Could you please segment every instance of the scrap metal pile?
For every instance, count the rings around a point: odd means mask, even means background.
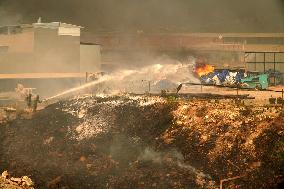
[[[245,72],[231,71],[224,69],[222,70],[216,70],[207,74],[201,76],[200,79],[202,83],[211,84],[221,85],[232,86],[236,85],[236,84],[241,82],[241,78],[247,77],[246,76]]]
[[[245,69],[215,69],[213,66],[205,64],[201,63],[203,64],[197,64],[196,63],[194,72],[199,78],[201,83],[207,85],[213,85],[227,87],[238,87],[248,89],[258,89],[267,90],[269,86],[270,78],[274,78],[274,84],[276,84],[276,79],[278,84],[282,82],[282,78],[281,74],[280,74],[271,70],[267,70],[269,71],[263,73],[253,72],[246,71]]]
[[[220,180],[238,176],[236,180],[224,182],[224,187],[237,186],[241,188],[262,188],[273,187],[283,179],[283,167],[284,161],[283,152],[284,122],[283,113],[280,107],[264,107],[240,106],[229,100],[214,101],[188,100],[180,100],[156,97],[118,95],[120,96],[82,96],[53,104],[35,114],[32,119],[27,120],[19,119],[9,123],[0,125],[0,139],[1,143],[0,154],[0,170],[9,170],[14,175],[30,175],[35,182],[35,188],[181,188],[219,188]]]

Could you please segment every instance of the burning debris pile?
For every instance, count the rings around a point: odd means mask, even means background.
[[[246,74],[244,69],[233,70],[227,69],[215,69],[214,66],[208,64],[200,63],[196,63],[195,66],[194,71],[195,73],[199,78],[201,82],[201,83],[206,84],[215,85],[232,86],[236,86],[241,83],[241,79],[247,77],[247,74]]]
[[[1,148],[0,153],[0,169],[11,170],[13,174],[18,175],[29,174],[35,182],[35,188],[61,188],[65,187],[80,188],[217,188],[221,179],[240,176],[238,180],[226,183],[224,185],[237,185],[241,188],[265,188],[281,181],[282,167],[284,158],[279,154],[283,153],[283,115],[279,109],[272,107],[260,107],[238,106],[227,101],[216,102],[206,101],[175,101],[158,97],[134,96],[121,95],[117,96],[80,96],[69,100],[58,102],[35,114],[33,118],[29,120],[18,119],[0,127]]]

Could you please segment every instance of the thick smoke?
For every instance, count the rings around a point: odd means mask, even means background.
[[[22,0],[2,0],[1,7],[13,14],[18,13],[23,16],[23,21],[27,23],[36,21],[40,15],[46,21],[60,21],[72,23],[85,26],[90,31],[135,31],[140,30],[147,31],[180,32],[184,31],[197,32],[284,32],[284,18],[283,11],[284,5],[283,0],[237,0],[204,0],[200,1],[194,0],[142,0],[86,0],[82,1],[76,0],[24,0],[24,4]]]
[[[21,14],[16,13],[12,13],[12,12],[5,9],[6,8],[1,7],[1,3],[0,6],[0,26],[7,25],[11,25],[20,23],[22,21],[22,17]]]

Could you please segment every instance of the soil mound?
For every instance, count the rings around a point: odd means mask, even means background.
[[[283,178],[283,151],[284,119],[280,108],[239,106],[229,101],[219,102],[197,101],[180,101],[163,99],[159,97],[125,96],[97,97],[86,96],[60,102],[53,104],[35,114],[31,119],[17,119],[0,127],[0,170],[9,170],[14,175],[29,175],[35,182],[35,188],[218,188],[222,179],[238,176],[234,181],[224,182],[224,186],[237,186],[241,188],[260,188],[275,187]]]

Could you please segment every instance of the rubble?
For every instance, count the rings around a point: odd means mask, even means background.
[[[26,176],[20,177],[22,178],[17,178],[11,177],[7,171],[4,171],[1,176],[0,179],[0,188],[3,189],[33,189],[34,184],[32,180],[28,177]]]
[[[239,188],[260,188],[275,187],[283,178],[283,148],[284,126],[283,110],[277,106],[257,106],[238,104],[231,100],[210,100],[178,99],[172,100],[155,96],[144,96],[119,95],[115,96],[81,96],[53,104],[38,112],[29,120],[17,119],[9,124],[0,127],[1,146],[0,151],[0,169],[12,170],[15,175],[31,175],[32,179],[36,181],[35,188],[65,188],[69,187],[78,188],[218,188],[221,182],[223,189],[233,184]]]
[[[79,140],[87,139],[88,138],[95,137],[100,134],[105,133],[116,125],[112,122],[112,112],[116,107],[123,106],[137,106],[141,107],[148,106],[152,105],[156,103],[165,103],[165,101],[160,98],[145,97],[133,96],[124,96],[117,98],[109,97],[113,100],[107,101],[103,100],[108,98],[105,96],[96,100],[85,98],[75,98],[68,102],[63,104],[63,111],[68,113],[79,118],[80,124],[76,126],[75,130],[69,127],[69,133],[72,138]],[[95,114],[90,114],[90,110],[96,110],[99,108],[100,110]]]
[[[225,178],[232,177],[232,175],[252,174],[252,172],[270,172],[267,170],[260,170],[264,168],[263,161],[263,154],[269,155],[264,146],[269,145],[268,140],[273,144],[278,143],[282,144],[282,149],[278,152],[283,154],[284,128],[284,119],[281,113],[283,111],[281,107],[263,107],[239,105],[229,101],[225,101],[217,103],[209,103],[206,101],[192,101],[190,102],[181,102],[178,107],[174,112],[174,125],[164,132],[162,139],[166,144],[176,146],[185,145],[180,149],[184,154],[188,154],[188,161],[192,161],[196,160],[195,154],[198,154],[203,161],[207,163],[201,166],[206,170],[211,170],[210,174],[217,173],[218,177]],[[270,181],[266,181],[266,186],[272,186],[277,179],[281,179],[276,177],[283,175],[279,169],[278,176],[266,174]],[[253,188],[257,188],[263,185],[263,178],[253,178]],[[283,162],[283,157],[278,156],[277,161],[270,163],[279,165],[277,162]],[[270,138],[266,135],[271,132],[274,133],[274,137]],[[276,174],[272,168],[267,168]],[[264,142],[263,137],[268,137]]]

